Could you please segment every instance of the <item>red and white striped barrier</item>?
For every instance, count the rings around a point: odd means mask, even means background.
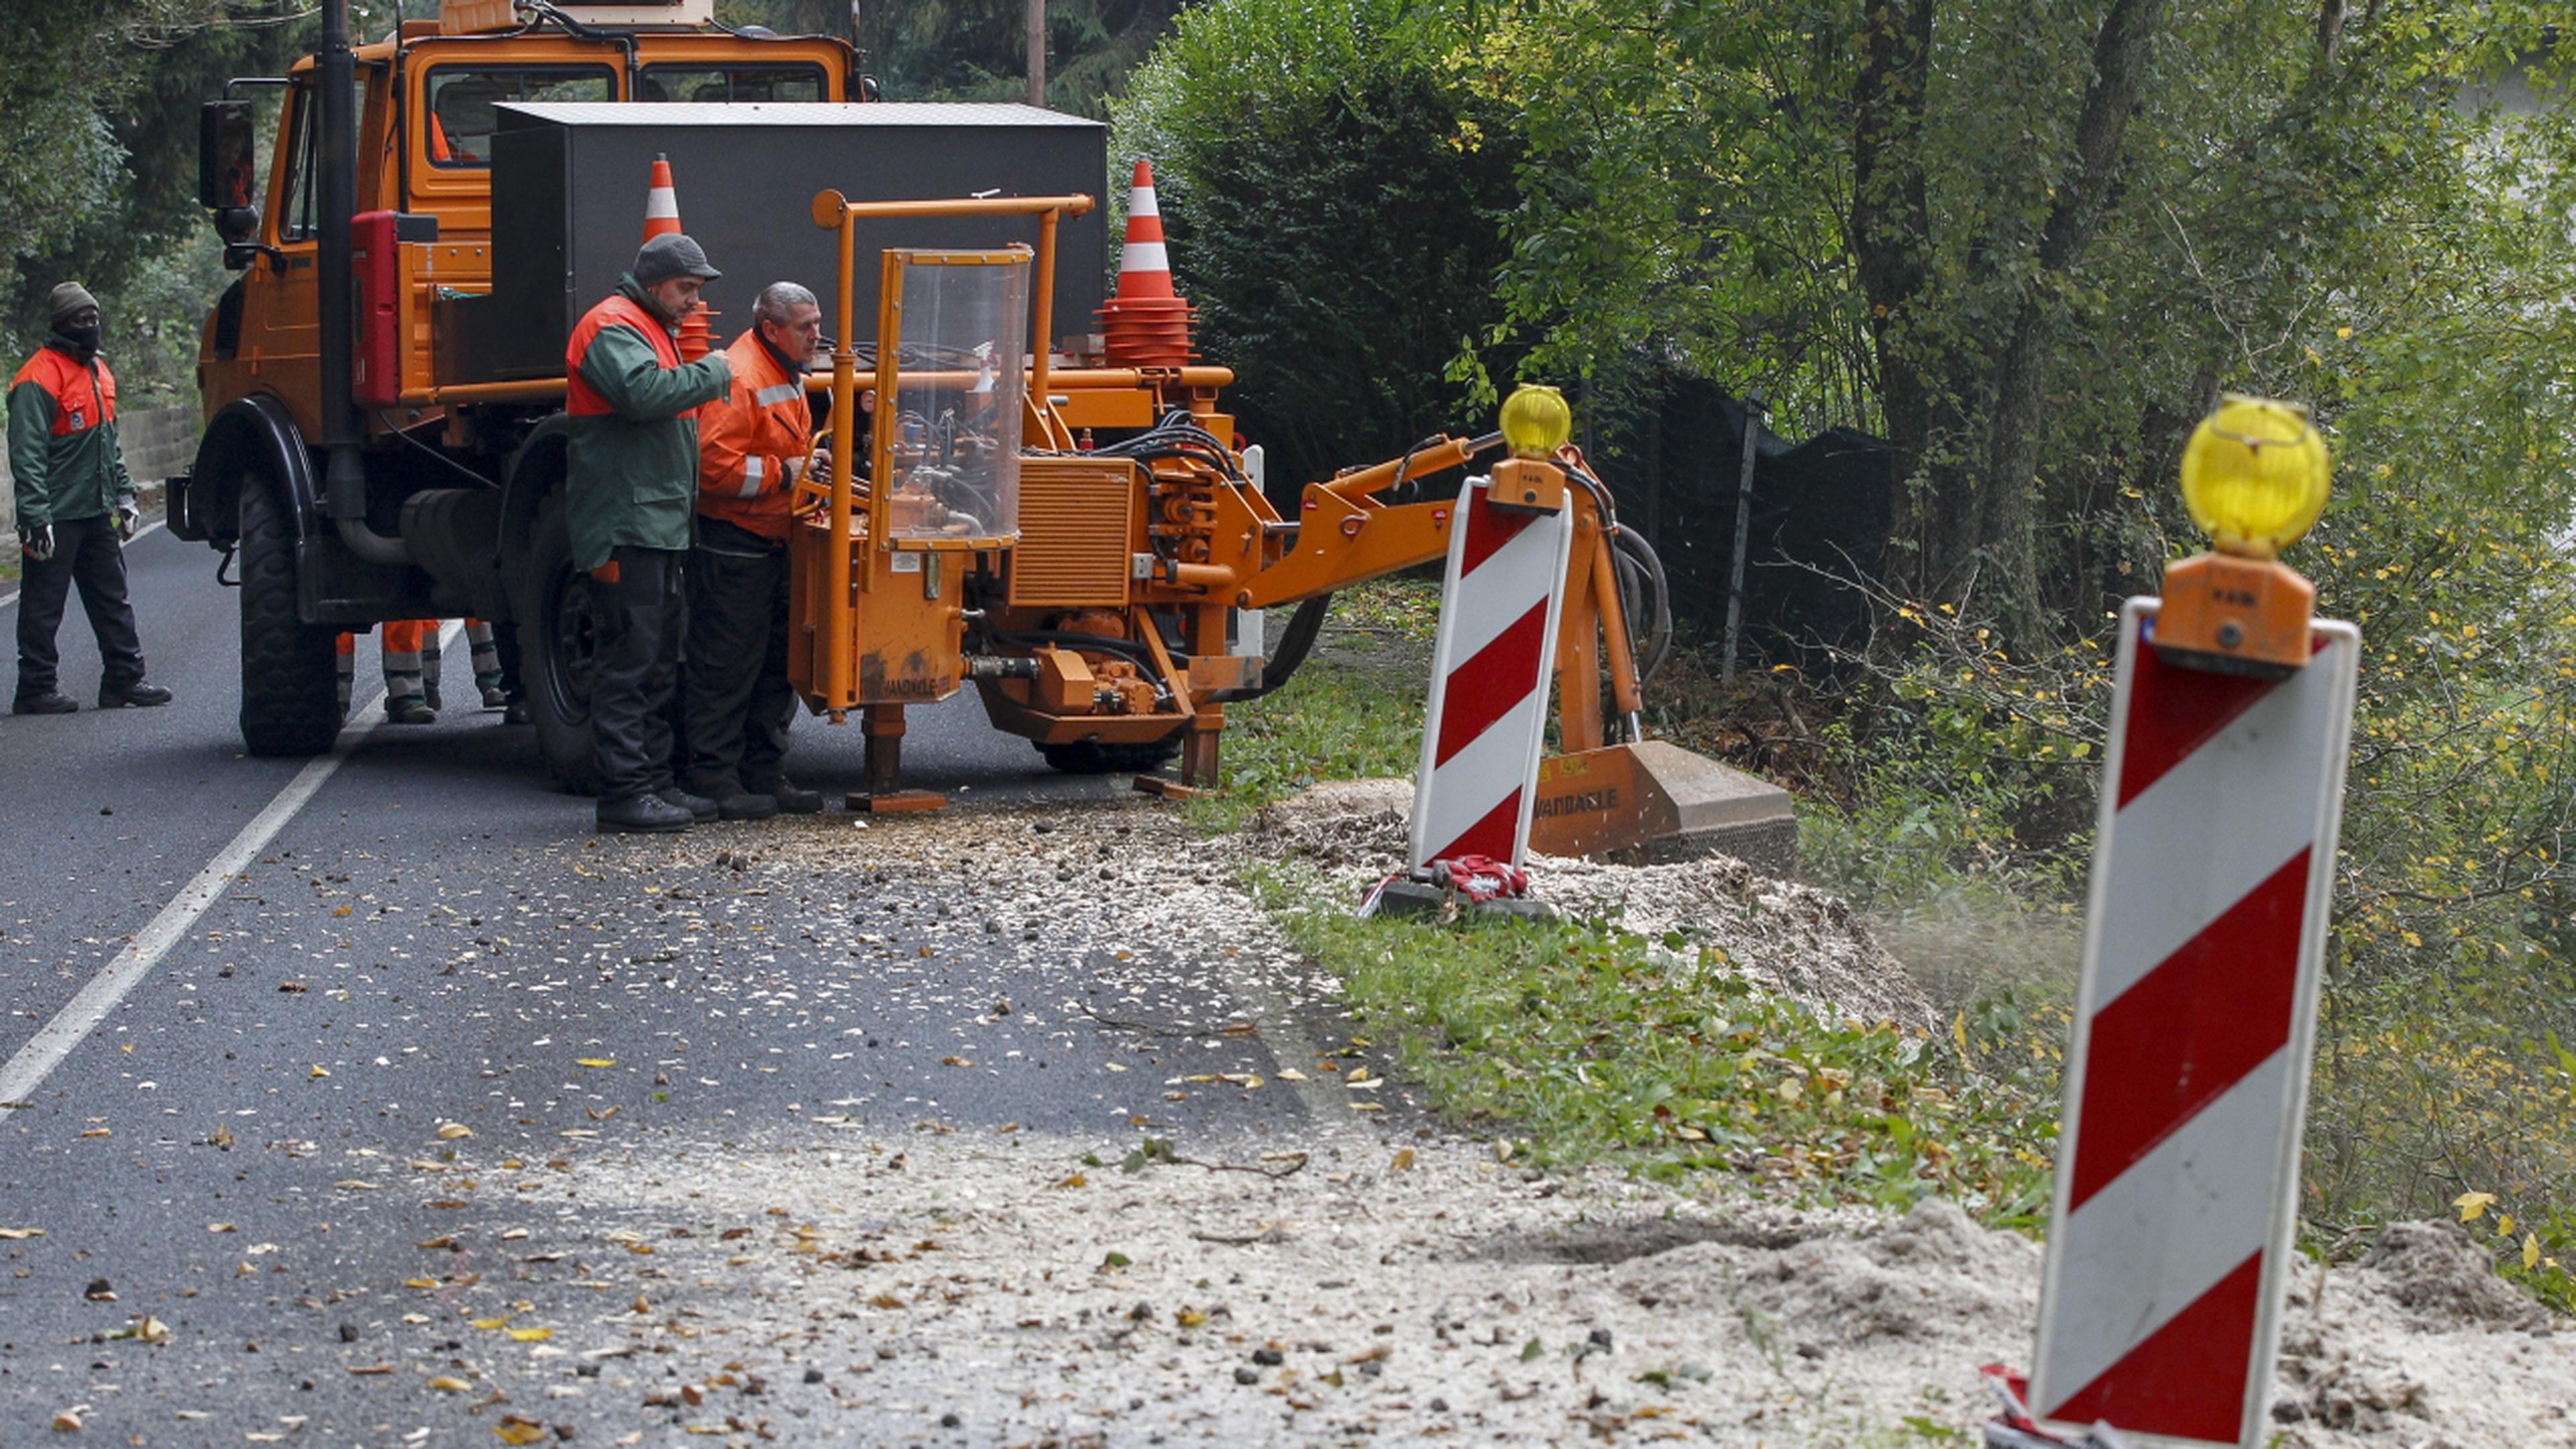
[[[2262,1424],[2294,1227],[2299,1149],[2358,667],[2359,633],[2348,622],[2318,621],[2309,665],[2277,682],[2165,664],[2151,646],[2155,599],[2131,599],[2124,609],[2081,977],[2068,1069],[2031,1403],[2039,1418],[2212,1444],[2252,1443]]]
[[[1572,510],[1537,513],[1490,503],[1487,478],[1472,477],[1462,489],[1450,543],[1409,845],[1410,865],[1470,854],[1521,866],[1525,854],[1546,721],[1561,594],[1567,574],[1573,531]]]

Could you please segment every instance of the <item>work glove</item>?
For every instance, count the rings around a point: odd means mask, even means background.
[[[120,540],[131,540],[141,525],[142,515],[135,494],[118,494],[114,503],[115,532]]]
[[[54,538],[50,523],[34,524],[21,523],[17,529],[23,558],[35,562],[48,562],[54,555]]]

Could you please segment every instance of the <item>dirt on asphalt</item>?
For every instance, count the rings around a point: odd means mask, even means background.
[[[753,1128],[726,1143],[640,1140],[518,1200],[526,1219],[484,1250],[544,1268],[510,1319],[552,1328],[532,1344],[456,1325],[496,1426],[543,1425],[572,1399],[619,1444],[671,1443],[682,1430],[735,1442],[1014,1445],[1687,1442],[1748,1446],[1957,1442],[1982,1416],[1977,1366],[2028,1362],[2040,1274],[2039,1247],[1932,1199],[1905,1215],[1795,1210],[1720,1182],[1661,1187],[1605,1170],[1542,1176],[1420,1114],[1318,1073],[1335,987],[1286,948],[1234,883],[1233,862],[1295,851],[1351,880],[1382,868],[1389,795],[1273,812],[1243,837],[1210,843],[1160,806],[986,812],[774,835],[746,867],[783,885],[866,869],[942,884],[966,921],[1044,920],[1086,942],[1113,986],[1125,939],[1194,942],[1226,1004],[1192,1029],[1247,1025],[1274,1060],[1269,1079],[1150,1082],[1157,1091],[1293,1093],[1263,1124],[1182,1139],[1117,1121],[1080,1134],[854,1111]],[[2504,1284],[2460,1228],[2410,1223],[2357,1265],[2294,1272],[2272,1413],[2283,1446],[2576,1445],[2576,1339]],[[1907,1020],[1921,995],[1829,898],[1706,861],[1659,876],[1565,871],[1569,897],[1701,924],[1740,970],[1840,1010]]]

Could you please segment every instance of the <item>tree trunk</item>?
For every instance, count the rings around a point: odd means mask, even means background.
[[[2163,18],[2166,0],[2115,0],[2096,34],[2092,82],[2077,126],[2074,173],[2059,184],[2007,343],[1998,359],[1989,422],[1987,465],[1980,503],[1980,531],[1994,567],[2007,634],[2023,642],[2037,641],[2049,632],[2039,581],[2035,471],[2040,439],[2039,414],[2053,365],[2058,291],[2098,225],[2115,174],[2127,120],[2137,103],[2152,40]]]
[[[1853,85],[1854,190],[1848,241],[1867,302],[1888,434],[1894,446],[1893,495],[1888,501],[1889,535],[1880,573],[1899,591],[1920,594],[1947,571],[1952,561],[1937,534],[1942,511],[1927,493],[1934,410],[1924,345],[1914,333],[1912,309],[1929,279],[1929,226],[1925,179],[1920,150],[1935,0],[1872,0],[1865,19],[1863,60]]]

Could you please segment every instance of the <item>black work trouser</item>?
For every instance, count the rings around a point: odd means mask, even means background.
[[[58,686],[59,655],[56,640],[70,593],[76,585],[103,659],[102,689],[115,689],[140,681],[146,673],[135,618],[128,596],[126,564],[111,515],[54,522],[54,553],[48,560],[23,559],[22,595],[19,603],[17,699],[27,699],[53,692]]]
[[[684,551],[620,546],[611,553],[619,574],[617,583],[592,585],[606,594],[611,634],[603,643],[595,673],[591,704],[594,757],[603,799],[617,800],[660,791],[675,784],[672,767],[673,739],[670,712],[677,688],[679,654],[686,622]]]
[[[702,518],[700,544],[692,550],[688,567],[687,661],[683,678],[687,779],[693,787],[739,783],[757,792],[778,783],[797,699],[788,679],[789,564],[786,546],[721,520]]]

